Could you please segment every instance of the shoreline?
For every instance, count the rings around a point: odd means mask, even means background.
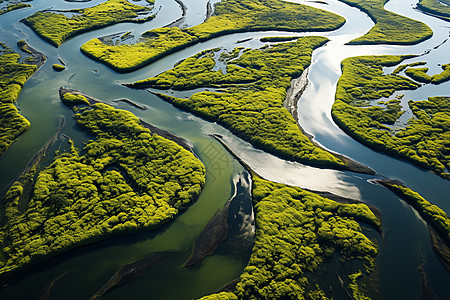
[[[439,260],[449,274],[450,274],[450,239],[446,236],[450,233],[445,231],[436,221],[436,217],[442,218],[444,217],[437,213],[433,215],[427,212],[430,206],[434,207],[433,211],[436,211],[436,208],[441,209],[425,199],[417,193],[409,189],[399,180],[383,179],[376,179],[375,182],[386,188],[402,199],[413,209],[417,212],[426,223],[430,237],[430,242],[434,252],[438,255]],[[404,190],[399,187],[409,190],[416,195],[407,194]]]
[[[189,141],[181,137],[177,136],[173,134],[168,131],[161,129],[149,123],[139,119],[141,125],[148,129],[152,132],[162,137],[173,141],[185,149],[193,153],[194,153],[193,146]],[[60,97],[67,93],[84,96],[88,101],[92,105],[98,103],[102,103],[108,105],[112,105],[105,102],[88,95],[80,91],[75,89],[71,89],[60,87],[59,92]],[[134,104],[130,103],[131,100],[126,99],[129,101],[125,101],[129,104],[140,108]],[[120,101],[123,99],[119,100]]]
[[[344,162],[349,171],[353,171],[353,172],[371,175],[375,175],[376,173],[373,169],[354,160],[342,154],[334,152],[328,149],[314,140],[314,136],[304,130],[302,126],[300,125],[298,115],[298,102],[309,84],[308,75],[310,67],[309,65],[302,73],[300,77],[291,80],[291,85],[286,92],[286,97],[283,102],[283,106],[292,116],[296,122],[299,129],[315,146],[330,153],[331,154]]]
[[[300,187],[298,187],[306,191],[317,194],[323,197],[339,203],[350,204],[356,204],[361,203],[366,205],[374,214],[380,222],[379,226],[374,226],[374,224],[368,223],[369,225],[373,226],[378,232],[382,234],[382,220],[381,211],[377,207],[359,200],[354,199],[341,196],[325,191],[318,191]],[[241,158],[224,142],[221,135],[217,134],[210,134],[210,136],[217,140],[249,173],[253,179],[253,176],[257,176],[265,180],[265,178],[261,176],[255,171]]]

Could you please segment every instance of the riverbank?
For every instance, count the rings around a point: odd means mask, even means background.
[[[22,20],[23,23],[28,26],[40,37],[54,46],[58,47],[66,40],[82,33],[106,27],[115,24],[123,22],[130,22],[143,23],[151,20],[156,16],[152,15],[144,18],[139,18],[139,14],[143,12],[150,12],[152,7],[141,6],[133,4],[125,0],[109,0],[96,6],[84,9],[75,9],[64,11],[55,11],[49,10],[36,13]]]
[[[286,159],[317,167],[351,171],[374,175],[374,171],[342,155],[330,152],[319,145],[302,129],[296,121],[295,100],[306,81],[305,69],[309,66],[312,52],[326,43],[327,39],[320,37],[303,37],[294,42],[282,43],[256,49],[243,50],[239,47],[224,53],[221,49],[205,50],[178,63],[175,67],[156,76],[125,85],[132,88],[154,88],[159,89],[188,90],[199,88],[211,87],[215,90],[195,93],[187,99],[150,91],[157,96],[179,108],[194,113],[207,120],[214,121],[223,126],[242,139],[249,142],[255,147]],[[291,80],[298,81],[297,77],[303,82],[290,92]],[[217,65],[222,66],[220,70],[216,70]],[[290,113],[285,107],[290,107]]]
[[[376,182],[387,188],[404,200],[416,210],[429,226],[430,238],[433,248],[438,254],[447,270],[450,270],[450,219],[446,213],[442,209],[426,200],[417,193],[403,185],[401,182],[393,180],[376,180]]]
[[[175,135],[165,130],[159,128],[147,122],[140,120],[140,125],[141,125],[148,129],[153,133],[155,133],[162,137],[173,141],[187,150],[193,153],[193,147],[192,143],[181,137]],[[67,104],[70,106],[78,104],[84,104],[93,105],[99,103],[108,104],[105,102],[100,100],[86,94],[78,90],[73,89],[69,89],[61,87],[59,90],[59,94],[62,99],[66,94],[81,96],[84,98],[78,98],[79,102]],[[128,99],[127,103],[135,103]]]
[[[0,231],[0,277],[2,281],[8,280],[25,268],[74,248],[93,243],[112,236],[145,230],[153,229],[171,220],[196,200],[205,182],[205,168],[195,156],[175,143],[152,133],[140,124],[140,120],[129,112],[115,109],[103,103],[99,103],[77,108],[71,101],[70,106],[78,112],[75,116],[78,125],[97,139],[88,141],[81,152],[70,139],[71,152],[62,153],[55,157],[53,163],[35,176],[33,169],[13,184],[3,200],[5,207],[4,225]],[[24,194],[24,182],[32,178],[37,178],[30,194]],[[24,201],[28,204],[24,210],[19,210],[19,204]],[[64,103],[66,98],[63,92],[61,99]]]
[[[339,0],[347,4],[358,8],[367,14],[374,21],[375,25],[369,32],[364,35],[349,42],[347,44],[354,45],[387,44],[398,45],[412,45],[417,44],[428,39],[433,35],[433,31],[424,23],[399,15],[384,9],[384,4],[388,1],[384,0]]]
[[[215,4],[214,15],[201,24],[193,27],[182,29],[175,27],[154,29],[144,33],[141,38],[142,42],[129,45],[110,46],[103,43],[98,39],[94,39],[82,45],[81,49],[82,53],[91,58],[104,64],[118,72],[131,72],[143,67],[167,55],[201,42],[232,33],[247,32],[267,30],[278,30],[298,32],[313,31],[327,31],[334,30],[342,26],[346,22],[342,17],[326,11],[299,4],[286,2],[278,0],[265,0],[261,1],[251,0],[241,4],[242,0],[234,1],[225,0]]]
[[[408,160],[421,167],[431,170],[445,179],[450,179],[450,174],[446,171],[450,166],[449,148],[446,142],[446,133],[445,129],[448,125],[445,116],[449,115],[449,97],[431,97],[427,100],[421,101],[409,101],[408,105],[413,114],[404,129],[394,130],[390,128],[404,112],[397,99],[373,103],[382,97],[388,98],[396,91],[417,89],[420,84],[405,77],[395,74],[383,74],[383,67],[391,67],[399,64],[409,56],[359,56],[345,59],[342,63],[342,74],[337,85],[335,101],[332,107],[332,116],[337,125],[357,140],[377,150]],[[373,85],[377,85],[377,90],[372,89]]]
[[[46,61],[46,56],[31,47],[23,39],[17,43],[20,49],[30,56],[22,61],[20,54],[13,52],[11,48],[4,44],[0,44],[0,65],[1,63],[0,76],[1,87],[0,96],[0,122],[2,125],[0,129],[0,156],[4,154],[15,140],[27,130],[31,125],[27,119],[19,113],[15,103],[23,86],[28,80]]]

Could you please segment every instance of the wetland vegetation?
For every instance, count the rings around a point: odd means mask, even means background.
[[[204,51],[184,60],[173,68],[157,76],[126,85],[135,88],[149,88],[183,90],[205,87],[217,88],[217,91],[207,91],[195,93],[187,99],[178,98],[158,93],[160,97],[178,107],[196,114],[208,120],[217,122],[256,147],[282,157],[315,166],[339,169],[354,169],[348,162],[313,144],[298,125],[291,114],[282,106],[286,96],[286,91],[290,86],[291,80],[300,76],[305,69],[309,66],[313,50],[327,42],[327,38],[319,37],[303,37],[294,42],[277,44],[252,50],[248,49],[236,48],[229,53],[216,49]],[[224,64],[222,69],[215,69],[219,64]]]
[[[279,30],[299,32],[306,31],[324,31],[337,29],[345,23],[345,19],[335,14],[307,6],[278,0],[225,0],[215,4],[214,15],[202,24],[193,27],[182,29],[175,27],[167,28],[159,28],[145,32],[142,36],[141,42],[114,46],[105,44],[99,39],[94,39],[82,45],[81,50],[85,55],[103,63],[119,72],[130,72],[146,65],[164,56],[197,43],[211,39],[222,35],[239,32],[266,30]]]
[[[450,22],[450,1],[448,0],[421,0],[417,3],[417,7],[423,11],[437,17],[449,22]]]
[[[150,15],[144,18],[138,18],[140,13],[149,13],[152,8],[133,4],[125,0],[109,0],[96,6],[84,9],[74,9],[66,11],[40,11],[22,20],[22,22],[31,28],[41,37],[56,47],[60,45],[69,38],[81,33],[97,29],[121,22],[136,22],[138,23],[145,22],[154,18],[154,15]]]
[[[421,101],[408,101],[408,107],[415,116],[408,120],[405,128],[396,129],[392,127],[404,112],[399,100],[395,99],[374,103],[374,101],[383,97],[388,98],[397,90],[416,89],[420,84],[397,74],[383,74],[383,67],[395,66],[409,56],[359,56],[345,59],[342,63],[342,75],[338,82],[335,102],[332,108],[332,115],[337,124],[345,131],[358,140],[378,150],[404,158],[422,167],[433,171],[446,179],[450,179],[450,130],[450,97],[431,97],[427,100]]]
[[[52,67],[55,71],[60,72],[64,70],[65,68],[65,66],[60,64],[53,64]]]
[[[15,104],[15,102],[25,82],[35,73],[38,68],[39,67],[31,62],[21,62],[21,58],[20,54],[12,52],[14,51],[5,44],[0,44],[0,131],[0,156],[4,154],[13,142],[30,127],[30,122],[20,114]]]
[[[369,16],[375,24],[366,34],[351,41],[347,44],[388,44],[407,45],[416,44],[430,38],[433,34],[432,30],[425,24],[421,22],[399,15],[384,9],[384,5],[389,0],[339,0],[347,4],[358,8],[369,15]]]
[[[205,170],[203,165],[193,154],[174,142],[161,137],[143,126],[138,118],[129,112],[117,109],[102,103],[90,105],[73,106],[74,102],[66,93],[61,100],[74,108],[77,124],[94,137],[81,149],[77,149],[70,139],[71,148],[69,152],[59,153],[51,164],[37,175],[35,168],[24,174],[12,185],[3,200],[5,213],[0,232],[0,274],[2,278],[24,267],[73,248],[119,234],[154,228],[172,219],[182,210],[186,209],[198,196],[205,182]],[[31,184],[32,193],[24,192]]]
[[[427,74],[429,68],[425,67],[419,68],[412,68],[410,67],[405,70],[405,74],[414,80],[419,82],[426,83],[439,84],[450,80],[450,64],[445,64],[441,66],[443,70],[441,73],[435,74],[431,76]]]
[[[15,10],[27,7],[31,7],[31,5],[30,4],[22,3],[23,2],[15,3],[9,3],[7,1],[5,6],[0,8],[0,15],[4,14],[5,13]],[[0,1],[0,4],[3,4],[1,3],[5,1]]]
[[[322,286],[307,274],[318,272],[326,261],[339,253],[341,262],[356,260],[364,262],[357,273],[350,275],[347,285],[354,291],[353,295],[357,295],[357,299],[368,299],[360,281],[356,282],[356,278],[363,277],[369,278],[372,274],[378,249],[377,245],[363,234],[359,222],[366,223],[381,231],[381,222],[365,204],[348,204],[338,203],[302,189],[268,181],[253,174],[253,203],[255,211],[256,238],[250,259],[234,290],[215,294],[203,297],[202,300],[223,299],[329,299],[329,286]]]

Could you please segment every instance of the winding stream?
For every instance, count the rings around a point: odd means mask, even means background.
[[[174,259],[162,261],[133,282],[108,293],[103,299],[143,298],[160,299],[192,299],[213,292],[240,275],[248,260],[249,251],[240,251],[227,242],[218,247],[215,255],[190,268],[182,267],[190,254],[194,240],[211,218],[236,191],[249,191],[250,187],[243,178],[244,168],[208,134],[215,133],[223,135],[225,142],[247,163],[265,179],[332,193],[365,201],[378,207],[383,215],[383,238],[374,232],[367,233],[378,239],[380,250],[378,261],[380,295],[382,299],[421,299],[421,278],[417,268],[426,260],[424,269],[433,289],[443,300],[450,295],[450,276],[440,264],[431,248],[427,229],[420,217],[404,202],[385,188],[371,183],[372,176],[310,167],[280,159],[256,149],[221,127],[179,110],[146,91],[128,89],[120,85],[155,75],[172,67],[174,63],[205,49],[220,47],[231,49],[238,46],[257,48],[263,45],[257,38],[266,36],[294,34],[276,31],[232,34],[199,44],[170,55],[144,68],[129,74],[119,74],[83,56],[78,49],[82,44],[95,37],[129,31],[136,37],[147,30],[164,26],[181,17],[181,7],[174,1],[156,0],[155,9],[159,11],[155,19],[143,24],[119,24],[72,38],[56,48],[41,40],[27,27],[17,21],[39,10],[81,8],[96,5],[104,0],[95,0],[84,3],[69,3],[64,1],[34,0],[31,7],[1,15],[0,40],[17,50],[16,41],[25,37],[30,45],[48,56],[48,61],[26,84],[16,104],[33,125],[0,160],[0,190],[4,190],[24,167],[28,161],[56,131],[61,116],[65,116],[67,123],[62,131],[81,146],[89,137],[77,129],[72,118],[73,113],[59,101],[58,90],[60,86],[77,89],[120,108],[129,110],[145,121],[189,140],[207,168],[207,182],[197,202],[173,222],[154,232],[113,239],[71,251],[63,256],[52,259],[26,272],[24,276],[0,290],[0,299],[33,299],[51,281],[68,272],[54,287],[50,299],[89,299],[122,265],[142,259],[155,252],[171,251],[177,253]],[[432,74],[439,72],[438,64],[448,63],[449,41],[437,49],[433,48],[449,37],[450,24],[412,9],[413,0],[390,0],[385,7],[397,13],[425,22],[434,30],[434,37],[416,46],[345,46],[346,42],[367,32],[374,25],[367,15],[336,0],[329,0],[327,5],[306,1],[296,1],[338,13],[348,20],[342,28],[333,32],[311,34],[327,36],[331,42],[315,51],[308,77],[309,83],[298,104],[299,122],[304,129],[315,136],[315,140],[329,149],[346,155],[372,168],[381,175],[402,181],[450,214],[450,182],[405,162],[371,150],[350,138],[335,125],[330,114],[336,83],[340,75],[340,62],[347,57],[368,54],[422,54],[428,49],[433,49],[428,55],[407,61],[412,62],[426,60]],[[186,0],[185,26],[193,26],[204,21],[207,0]],[[450,82],[436,86],[427,85],[415,91],[405,92],[405,99],[422,100],[429,96],[448,95]],[[149,108],[145,112],[125,104],[111,101],[126,97]],[[67,63],[67,70],[59,73],[53,71],[51,65],[58,62],[58,56]],[[244,215],[239,204],[229,215]],[[239,44],[235,42],[250,38],[254,39]],[[236,226],[245,218],[236,218]],[[251,214],[247,206],[246,214]]]

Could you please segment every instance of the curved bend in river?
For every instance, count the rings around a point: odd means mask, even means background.
[[[236,48],[229,53],[219,49],[207,50],[190,57],[171,69],[155,77],[146,79],[127,85],[134,88],[149,88],[184,90],[206,87],[218,88],[214,92],[206,91],[195,93],[186,100],[157,93],[163,99],[182,109],[192,112],[208,120],[217,122],[256,147],[285,158],[314,166],[367,173],[374,172],[368,168],[353,162],[345,157],[336,155],[325,150],[314,144],[298,125],[294,118],[283,105],[291,80],[300,76],[310,63],[313,50],[325,44],[328,40],[323,37],[301,37],[295,42],[275,44],[252,50],[250,49]]]
[[[98,39],[94,39],[82,45],[81,50],[85,55],[105,64],[109,67],[119,72],[129,72],[149,64],[164,56],[197,43],[227,34],[241,32],[267,30],[278,30],[298,32],[313,31],[327,31],[337,29],[345,23],[345,19],[335,14],[316,8],[280,0],[224,0],[215,4],[214,15],[202,24],[184,29],[180,29],[176,27],[155,29],[144,33],[140,42],[130,45],[125,44],[116,46],[106,45]]]

